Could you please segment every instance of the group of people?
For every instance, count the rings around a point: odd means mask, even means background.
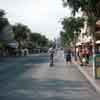
[[[89,48],[83,45],[83,46],[79,48],[78,53],[79,59],[82,65],[84,65],[85,63],[85,65],[89,64],[89,57],[91,52],[90,52]]]
[[[89,63],[89,58],[91,54],[91,52],[88,46],[82,45],[84,46],[79,47],[77,51],[76,49],[76,55],[75,53],[75,49],[73,52],[73,49],[67,48],[65,48],[64,53],[66,61],[66,63],[70,62],[71,64],[72,60],[72,55],[74,58],[78,58],[76,60],[78,59],[80,61],[81,65],[88,65]]]
[[[84,46],[80,47],[79,46],[78,51],[76,49],[76,53],[75,55],[75,51],[74,51],[70,48],[64,48],[64,55],[66,62],[66,64],[71,63],[72,63],[72,56],[74,56],[75,57],[76,55],[76,59],[77,57],[80,61],[81,65],[82,65],[86,64],[85,65],[89,64],[89,60],[90,52],[88,47]],[[50,62],[50,66],[53,66],[53,61],[55,50],[55,48],[50,48],[49,51]]]
[[[64,48],[64,54],[66,61],[67,64],[68,62],[71,63],[72,61],[72,52],[70,48],[66,48],[65,50]],[[51,49],[50,47],[48,51],[49,55],[49,58],[50,66],[53,66],[54,62],[53,64],[54,55],[56,51],[55,48],[51,47]]]

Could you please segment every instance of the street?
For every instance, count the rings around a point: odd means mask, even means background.
[[[58,51],[58,52],[55,56],[54,62],[54,66],[52,67],[49,66],[48,54],[35,55],[23,57],[16,57],[12,58],[8,57],[8,58],[2,60],[2,62],[0,58],[0,100],[100,100],[100,96],[99,95],[93,88],[85,78],[79,71],[76,66],[77,65],[71,64],[66,64],[64,60],[63,51]]]

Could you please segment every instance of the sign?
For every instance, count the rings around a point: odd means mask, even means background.
[[[95,57],[95,77],[96,79],[100,79],[100,54],[97,54]]]

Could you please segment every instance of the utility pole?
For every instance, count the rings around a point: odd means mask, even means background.
[[[74,53],[75,61],[77,61],[77,57],[76,50],[76,31],[74,31],[74,36],[75,46],[74,44],[75,52]]]

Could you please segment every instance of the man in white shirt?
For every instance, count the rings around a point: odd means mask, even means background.
[[[50,66],[53,66],[53,60],[55,51],[54,48],[51,47],[51,49],[50,47],[48,51],[49,55]]]

